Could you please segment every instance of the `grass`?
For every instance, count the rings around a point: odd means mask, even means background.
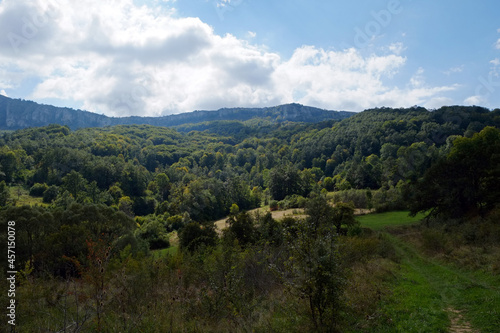
[[[458,325],[470,329],[463,332],[499,332],[500,322],[500,277],[489,274],[479,270],[475,271],[468,271],[448,265],[428,257],[419,252],[404,236],[397,237],[383,230],[387,227],[395,227],[414,224],[424,218],[424,213],[411,218],[406,211],[364,215],[355,217],[363,226],[381,232],[380,236],[388,239],[395,249],[399,263],[398,269],[393,272],[394,278],[387,284],[392,293],[382,298],[377,316],[370,331],[375,332],[459,332],[453,328]]]
[[[43,203],[42,198],[40,197],[31,197],[29,194],[29,190],[21,186],[13,186],[9,188],[10,190],[10,196],[11,200],[15,201],[17,206],[21,206],[26,205],[31,206],[38,205],[43,206],[47,206],[47,204]]]
[[[384,300],[381,305],[381,312],[386,322],[376,332],[445,332],[449,330],[452,318],[456,317],[455,311],[459,311],[466,323],[465,325],[483,332],[497,332],[500,325],[500,278],[479,272],[465,272],[448,266],[423,256],[407,242],[392,235],[384,234],[392,242],[401,261],[399,270],[396,274],[396,278],[392,286],[393,293],[389,298]]]
[[[391,227],[411,224],[416,223],[422,220],[425,216],[425,214],[418,214],[414,217],[410,217],[408,211],[395,211],[393,212],[377,213],[357,216],[356,219],[360,222],[362,227],[367,227],[377,231],[382,230],[386,227]]]
[[[156,259],[164,257],[168,255],[174,255],[178,252],[179,248],[179,246],[171,246],[171,247],[163,249],[156,250],[152,250],[151,252],[152,256]]]

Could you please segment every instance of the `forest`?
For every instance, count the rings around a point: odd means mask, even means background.
[[[262,118],[211,121],[167,127],[129,125],[71,130],[68,126],[52,125],[4,132],[0,138],[0,223],[3,253],[7,253],[8,227],[15,221],[16,325],[19,332],[339,332],[401,332],[401,324],[391,312],[398,272],[405,268],[401,254],[404,247],[393,238],[404,232],[382,233],[364,225],[357,216],[361,212],[380,213],[406,211],[424,222],[401,229],[416,234],[414,241],[423,252],[441,262],[473,271],[480,269],[497,281],[500,274],[500,109],[452,106],[433,110],[417,107],[403,109],[381,108],[367,110],[344,119],[308,123]],[[496,312],[482,331],[494,332]],[[8,290],[6,270],[0,272],[3,290]],[[446,327],[451,319],[442,318],[437,321]],[[8,304],[7,293],[1,293],[2,304]],[[2,268],[11,263],[2,255]],[[272,212],[288,212],[278,219]],[[494,305],[500,312],[500,296]]]

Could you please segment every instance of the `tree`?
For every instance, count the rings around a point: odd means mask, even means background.
[[[134,215],[133,207],[134,203],[132,199],[130,197],[126,196],[119,198],[119,202],[118,206],[119,210],[123,212],[128,216],[133,217]]]
[[[52,203],[57,197],[59,193],[59,189],[57,186],[53,185],[49,187],[43,192],[43,202],[46,203]]]
[[[303,190],[302,181],[300,175],[298,171],[294,166],[289,165],[285,167],[281,166],[272,169],[270,173],[269,188],[272,198],[279,201],[284,199],[288,195],[297,194],[301,194]]]
[[[436,163],[429,168],[422,179],[415,181],[406,193],[406,197],[412,214],[429,211],[431,215],[440,215],[445,217],[460,218],[466,215],[483,215],[495,207],[500,201],[500,130],[492,127],[487,127],[470,138],[459,137],[453,143],[453,147],[447,156]]]
[[[4,173],[6,182],[11,183],[14,177],[15,172],[19,169],[20,163],[19,159],[14,152],[10,150],[6,147],[2,147],[5,149],[0,150],[0,164],[2,168],[2,172]]]
[[[63,178],[63,188],[69,192],[73,197],[76,201],[80,201],[82,198],[82,192],[84,192],[87,184],[87,182],[79,172],[73,170]]]
[[[338,234],[342,234],[342,225],[345,225],[348,229],[359,224],[354,217],[354,207],[352,203],[348,203],[338,202],[333,209],[333,219],[336,230]]]
[[[10,193],[9,189],[6,185],[5,181],[2,180],[0,183],[0,206],[6,206],[8,201],[10,197]]]
[[[316,234],[320,234],[333,226],[336,228],[337,234],[343,234],[342,226],[346,226],[348,229],[358,224],[354,217],[354,206],[350,203],[337,202],[334,206],[330,205],[323,195],[319,195],[309,200],[306,206],[305,212],[308,216],[307,220],[310,225],[311,230]]]
[[[236,216],[232,216],[227,220],[228,226],[224,231],[224,237],[231,239],[233,238],[237,240],[240,245],[243,246],[254,242],[257,236],[255,227],[253,219],[246,212],[242,212]]]
[[[48,187],[45,183],[35,183],[30,189],[29,194],[30,196],[37,197],[42,197],[43,195],[43,194]]]
[[[217,234],[213,225],[202,225],[196,222],[190,222],[183,228],[179,234],[179,243],[181,248],[192,252],[195,251],[203,246],[213,246],[216,244]]]
[[[91,183],[86,186],[86,192],[88,196],[92,203],[99,203],[100,201],[100,192],[96,181],[92,181]]]
[[[135,234],[139,237],[147,241],[151,250],[166,248],[170,246],[169,238],[166,231],[166,227],[164,222],[156,218],[152,218],[150,219],[146,219],[142,221],[139,227],[136,231]]]
[[[306,205],[305,212],[308,216],[307,221],[310,225],[311,231],[315,236],[322,231],[322,229],[328,228],[334,224],[333,218],[334,214],[334,210],[333,206],[331,206],[323,195],[318,195],[308,201]]]
[[[301,299],[307,300],[311,320],[318,331],[337,331],[339,314],[343,305],[343,287],[345,283],[345,275],[341,267],[336,239],[338,237],[332,224],[324,225],[321,234],[314,232],[308,220],[300,220],[295,226],[293,232],[288,234],[288,241],[290,248],[290,256],[286,262],[287,272],[285,279],[291,291]]]
[[[164,200],[168,192],[169,184],[170,181],[168,177],[165,173],[160,173],[156,175],[155,180],[158,189],[158,193],[159,193],[161,199]]]
[[[230,208],[230,215],[235,216],[239,213],[239,209],[238,205],[233,203]]]
[[[257,215],[256,218],[257,230],[259,234],[259,241],[264,244],[268,244],[274,246],[280,246],[283,242],[284,238],[284,234],[282,225],[274,219],[273,220],[272,215],[269,211],[264,215]]]

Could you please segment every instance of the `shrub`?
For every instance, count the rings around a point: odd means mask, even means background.
[[[336,192],[333,195],[333,199],[335,203],[340,202],[352,202],[356,208],[368,208],[369,204],[367,199],[366,190],[359,190],[352,189]]]
[[[279,209],[283,210],[295,208],[304,208],[306,204],[307,200],[307,199],[300,195],[295,194],[293,195],[287,196],[286,198],[281,201],[278,202],[278,205]]]
[[[146,218],[136,218],[136,222],[141,222],[140,227],[136,230],[136,234],[139,238],[143,239],[149,243],[149,248],[152,250],[161,249],[170,247],[169,238],[167,232],[166,223],[157,217],[150,217]]]
[[[279,202],[275,200],[271,200],[269,204],[270,208],[270,211],[274,211],[278,210],[279,206],[278,203]]]
[[[443,231],[434,229],[425,229],[422,233],[422,244],[426,250],[436,253],[441,253],[445,252],[447,248],[446,243],[447,245],[447,240],[445,235]]]
[[[46,203],[52,203],[57,197],[59,193],[59,189],[57,186],[53,185],[49,187],[43,192],[43,202]]]
[[[213,225],[202,225],[196,222],[191,222],[184,227],[179,234],[179,243],[181,248],[190,251],[195,251],[200,248],[204,246],[215,246],[217,238],[217,233]]]
[[[48,188],[47,184],[43,183],[35,183],[30,189],[29,194],[30,196],[37,197],[42,197],[44,193]]]

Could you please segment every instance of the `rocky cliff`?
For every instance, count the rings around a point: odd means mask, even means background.
[[[276,122],[288,121],[301,122],[317,122],[325,120],[340,120],[350,117],[354,113],[342,111],[330,111],[298,104],[288,104],[274,107],[262,108],[225,108],[214,111],[197,111],[161,117],[109,117],[86,111],[70,109],[35,103],[35,102],[17,99],[13,99],[0,95],[0,129],[7,130],[12,130],[31,127],[45,126],[51,124],[66,125],[73,129],[88,127],[101,127],[125,124],[146,124],[158,126],[175,126],[190,123],[195,123],[218,120],[238,120],[243,121],[255,118],[267,118]]]

